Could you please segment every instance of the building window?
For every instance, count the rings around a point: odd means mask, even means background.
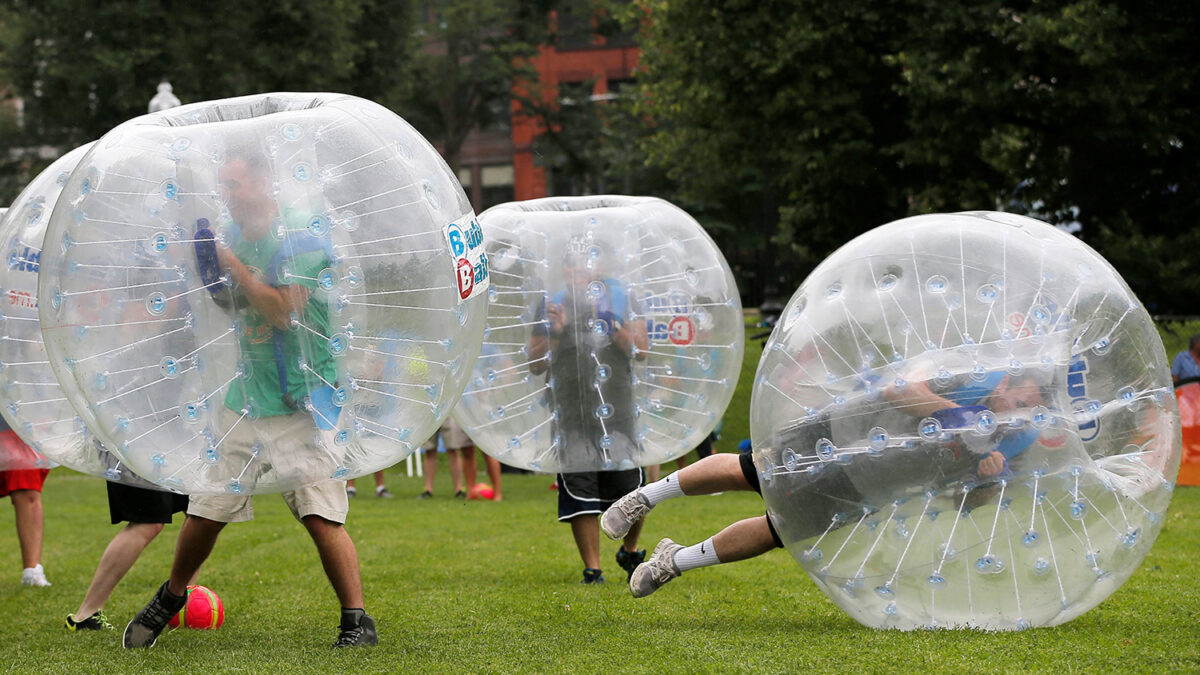
[[[513,201],[515,197],[514,186],[514,169],[511,165],[483,166],[480,170],[480,181],[481,187],[480,202],[481,211],[497,204]]]

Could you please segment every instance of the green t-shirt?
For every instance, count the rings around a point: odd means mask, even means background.
[[[291,255],[277,255],[286,242],[269,235],[253,242],[237,235],[231,249],[236,257],[260,279],[274,286],[299,285],[311,290],[308,302],[299,316],[300,326],[283,331],[283,361],[286,367],[287,389],[295,404],[301,404],[308,393],[326,386],[326,381],[336,385],[337,367],[328,349],[329,325],[327,300],[315,290],[319,273],[329,266],[328,239],[322,241],[307,233],[308,215],[293,209],[286,209],[282,214]],[[290,414],[296,411],[284,402],[276,358],[275,329],[262,314],[251,307],[240,311],[241,328],[240,343],[241,357],[250,367],[250,377],[232,382],[225,399],[225,406],[239,413],[250,399],[252,412],[255,418]],[[301,357],[320,377],[301,369],[299,363]],[[291,276],[285,278],[282,269],[289,271]],[[273,268],[279,278],[271,278]]]

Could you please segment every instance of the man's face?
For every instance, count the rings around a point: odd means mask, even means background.
[[[569,287],[582,288],[592,281],[600,278],[600,268],[598,260],[592,260],[589,268],[587,255],[568,255],[564,260],[563,268],[564,280]]]
[[[996,412],[1005,412],[1031,408],[1045,404],[1039,387],[1030,379],[1014,383],[1012,376],[1007,376],[998,386],[989,399],[989,407]]]
[[[272,215],[272,202],[266,190],[266,178],[253,173],[243,160],[235,159],[221,167],[218,177],[223,195],[226,199],[230,213],[234,220],[243,230],[249,238],[259,238],[265,234]]]

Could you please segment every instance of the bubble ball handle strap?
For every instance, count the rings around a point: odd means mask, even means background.
[[[194,238],[194,248],[199,272],[204,286],[214,295],[221,290],[221,271],[214,233],[209,228],[210,224],[207,218],[199,218],[196,223],[197,228]]]

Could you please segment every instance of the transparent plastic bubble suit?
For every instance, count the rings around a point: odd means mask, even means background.
[[[886,225],[852,240],[815,269],[787,305],[759,363],[752,401],[754,456],[768,510],[787,548],[832,600],[864,625],[891,628],[963,627],[1008,630],[1064,623],[1104,600],[1134,572],[1161,529],[1180,461],[1181,438],[1176,404],[1163,345],[1148,314],[1113,268],[1082,241],[1030,218],[999,213],[915,216]]]
[[[492,272],[487,327],[481,354],[453,416],[481,449],[507,464],[547,472],[618,470],[660,463],[689,452],[714,428],[730,399],[740,371],[744,329],[738,292],[726,261],[700,225],[680,209],[660,199],[617,195],[543,199],[498,205],[481,214]]]
[[[45,354],[38,322],[36,292],[42,241],[51,213],[70,174],[92,144],[88,144],[67,153],[44,170],[23,190],[0,220],[0,240],[5,247],[5,262],[0,268],[0,287],[3,291],[3,305],[0,309],[0,410],[5,422],[24,442],[0,442],[0,469],[43,468],[61,463],[80,471],[100,476],[111,470],[119,472],[117,460],[101,450],[62,394]]]
[[[51,365],[85,423],[137,473],[159,485],[193,494],[271,492],[331,478],[348,478],[381,469],[403,458],[436,429],[457,399],[478,353],[486,316],[487,273],[481,233],[461,187],[433,148],[403,120],[377,104],[350,96],[327,94],[268,94],[178,107],[127,121],[99,140],[70,176],[47,231],[38,290],[42,328]]]

